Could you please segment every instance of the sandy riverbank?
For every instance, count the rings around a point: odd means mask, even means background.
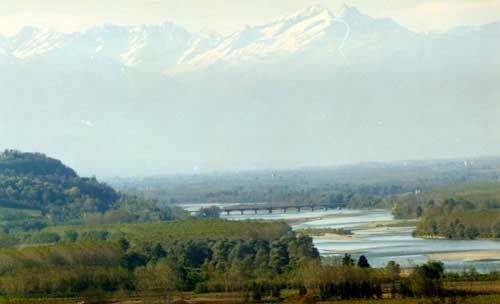
[[[315,221],[319,221],[327,219],[336,218],[341,218],[349,216],[350,215],[342,214],[330,214],[332,215],[313,216],[309,217],[299,218],[281,219],[290,225],[297,225],[308,222]]]
[[[466,251],[464,252],[458,252],[436,253],[432,253],[426,255],[432,259],[456,260],[477,260],[500,259],[500,251]]]
[[[359,226],[362,228],[399,228],[412,227],[417,225],[419,221],[420,220],[416,219],[414,220],[400,220],[380,221],[372,222]]]
[[[354,240],[358,239],[356,236],[352,235],[345,235],[330,233],[323,233],[325,234],[314,236],[313,235],[314,239],[318,239],[337,240]]]

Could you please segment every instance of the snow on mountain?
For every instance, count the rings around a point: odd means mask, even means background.
[[[220,44],[223,40],[222,36],[215,32],[204,32],[197,35],[192,42],[191,47],[185,51],[183,55],[179,58],[177,63],[183,64],[183,62],[187,62],[199,55],[215,47]]]
[[[36,56],[41,56],[46,54],[53,50],[60,48],[64,45],[66,36],[64,34],[49,30],[43,30],[31,27],[24,27],[17,35],[7,41],[6,49],[15,57],[21,59]]]
[[[248,26],[244,29],[233,34],[227,37],[220,43],[213,48],[200,53],[196,56],[191,56],[187,58],[182,58],[178,63],[194,67],[205,67],[222,61],[230,63],[239,63],[253,60],[266,59],[272,58],[272,56],[281,56],[301,52],[305,50],[316,42],[321,42],[322,38],[328,38],[328,34],[331,30],[334,22],[332,14],[327,10],[318,6],[314,6],[281,18],[273,22],[266,24],[252,27]]]
[[[304,155],[323,163],[345,157],[372,158],[405,155],[411,151],[431,154],[445,146],[464,154],[475,154],[478,148],[498,147],[499,119],[500,23],[464,28],[433,34],[412,33],[390,19],[372,18],[349,6],[334,14],[321,7],[315,6],[258,26],[250,26],[225,37],[212,33],[192,33],[172,24],[133,26],[102,25],[80,33],[62,33],[26,27],[17,35],[0,39],[0,139],[7,146],[31,143],[33,150],[67,149],[89,155],[87,162],[94,167],[95,153],[108,155],[116,168],[126,167],[127,159],[143,155],[144,161],[136,162],[141,169],[151,163],[165,163],[166,158],[187,166],[197,163],[201,154],[208,156],[206,163],[218,163],[239,153],[243,163],[253,158],[294,163]],[[180,75],[174,72],[185,69],[193,72]],[[91,121],[94,127],[83,126],[81,121]],[[130,143],[130,149],[119,149],[124,142]]]
[[[357,8],[350,6],[344,5],[340,11],[337,19],[344,21],[348,24],[350,35],[354,38],[359,37],[364,35],[381,34],[385,36],[397,34],[412,34],[411,32],[397,23],[393,19],[387,18],[373,18],[360,12]]]
[[[376,19],[362,14],[354,7],[344,6],[337,17],[327,9],[320,6],[312,6],[266,24],[252,27],[248,26],[244,29],[227,37],[216,46],[204,52],[200,52],[195,56],[184,57],[179,60],[179,65],[196,69],[203,68],[219,63],[238,64],[260,60],[274,60],[286,56],[294,56],[309,53],[319,53],[325,56],[336,56],[342,48],[355,49],[378,46],[384,43],[389,45],[391,40],[406,39],[416,35],[390,19]]]
[[[362,13],[354,7],[344,5],[337,15],[320,6],[312,6],[262,25],[250,26],[225,37],[213,32],[201,33],[191,33],[179,26],[169,22],[158,25],[124,26],[108,25],[98,26],[81,33],[62,33],[30,27],[23,28],[17,35],[8,38],[0,37],[0,50],[18,60],[27,62],[40,60],[49,63],[86,65],[92,62],[108,63],[114,66],[121,65],[124,69],[146,71],[154,73],[196,71],[219,65],[241,65],[258,62],[278,62],[282,59],[298,58],[305,59],[315,58],[326,64],[336,61],[356,60],[362,57],[365,61],[378,56],[389,56],[393,53],[419,48],[425,50],[425,46],[431,40],[443,41],[447,37],[464,35],[473,37],[477,35],[495,37],[500,31],[498,23],[479,27],[464,27],[455,29],[447,33],[432,35],[413,33],[389,18],[373,18]]]
[[[144,26],[134,27],[129,29],[128,45],[119,56],[124,64],[129,67],[156,67],[154,66],[167,67],[173,65],[184,52],[190,46],[193,35],[188,32],[184,29],[172,23],[167,22],[160,26]]]
[[[65,62],[70,58],[81,61],[85,61],[100,57],[119,62],[127,67],[142,68],[156,67],[162,70],[174,64],[183,53],[190,47],[195,36],[183,28],[172,23],[167,22],[159,25],[128,26],[102,25],[81,33],[75,33],[65,34],[47,30],[43,30],[31,27],[25,27],[16,35],[8,39],[4,44],[4,50],[20,60],[33,60],[52,57],[57,60]]]

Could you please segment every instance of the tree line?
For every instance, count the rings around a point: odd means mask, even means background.
[[[439,237],[454,239],[500,238],[500,182],[484,182],[460,183],[427,193],[415,193],[399,196],[393,199],[393,213],[396,218],[421,218],[414,235],[420,236]]]
[[[145,241],[135,242],[122,237],[114,241],[83,241],[31,247],[0,249],[0,293],[9,296],[80,296],[90,293],[111,293],[120,291],[135,294],[167,294],[175,292],[192,291],[197,293],[216,292],[239,292],[254,300],[273,297],[280,298],[282,289],[297,289],[302,297],[320,300],[332,299],[381,298],[383,293],[390,293],[393,297],[410,296],[434,296],[442,294],[443,267],[441,263],[432,262],[416,267],[410,276],[401,277],[399,265],[390,261],[385,268],[372,269],[367,258],[361,255],[356,262],[348,253],[335,264],[322,262],[309,237],[296,235],[291,231],[269,240],[259,239],[247,239],[191,240],[181,239],[159,242]]]

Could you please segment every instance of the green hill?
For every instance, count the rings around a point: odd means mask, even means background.
[[[63,176],[71,178],[77,177],[76,172],[70,168],[66,166],[60,161],[46,156],[46,155],[38,153],[24,153],[14,150],[7,150],[0,154],[0,174],[5,175],[10,175],[14,176],[19,175],[45,176],[50,175]]]
[[[119,194],[113,189],[105,184],[99,182],[94,178],[83,178],[78,176],[75,171],[65,165],[60,161],[38,153],[23,153],[18,151],[8,150],[0,154],[0,207],[22,210],[35,210],[40,211],[42,215],[53,221],[61,221],[71,218],[77,218],[86,212],[105,212],[118,200]]]

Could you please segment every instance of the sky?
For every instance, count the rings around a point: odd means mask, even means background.
[[[121,0],[87,0],[83,1],[53,0],[0,0],[0,34],[13,35],[23,27],[28,25],[68,32],[81,31],[100,24],[111,23],[120,25],[141,24],[157,24],[168,20],[179,24],[191,31],[203,31],[214,30],[226,35],[241,28],[248,24],[257,24],[272,20],[277,16],[287,14],[311,5],[321,5],[337,13],[344,3],[356,7],[370,16],[379,17],[390,17],[412,30],[422,32],[445,30],[457,25],[475,25],[496,21],[500,15],[500,0],[349,0],[292,0],[280,1],[258,0],[249,1],[245,0]]]
[[[61,160],[85,176],[139,176],[181,172],[205,172],[262,168],[293,168],[373,161],[470,157],[500,155],[500,73],[500,27],[494,25],[460,31],[444,32],[454,26],[486,24],[500,20],[500,0],[348,0],[345,4],[355,7],[369,17],[355,15],[348,19],[349,37],[345,36],[346,25],[310,16],[273,37],[272,44],[249,31],[223,40],[231,42],[233,37],[244,37],[235,43],[222,43],[221,60],[205,68],[194,65],[183,74],[181,59],[193,46],[176,35],[154,35],[155,27],[122,35],[122,31],[96,31],[87,35],[71,35],[74,40],[56,35],[26,35],[12,43],[0,44],[0,151],[4,148],[43,153]],[[138,0],[0,0],[0,34],[12,35],[27,25],[67,32],[80,31],[106,23],[121,25],[176,23],[193,32],[215,30],[222,34],[265,23],[313,5],[322,6],[337,14],[346,0],[252,0],[184,0],[180,1]],[[397,23],[372,21],[371,17],[388,17],[416,32],[443,31],[442,35],[417,35],[401,30]],[[214,49],[203,50],[203,43],[199,54],[211,60]],[[164,39],[174,43],[165,49]],[[129,66],[128,62],[138,62],[138,66]]]

